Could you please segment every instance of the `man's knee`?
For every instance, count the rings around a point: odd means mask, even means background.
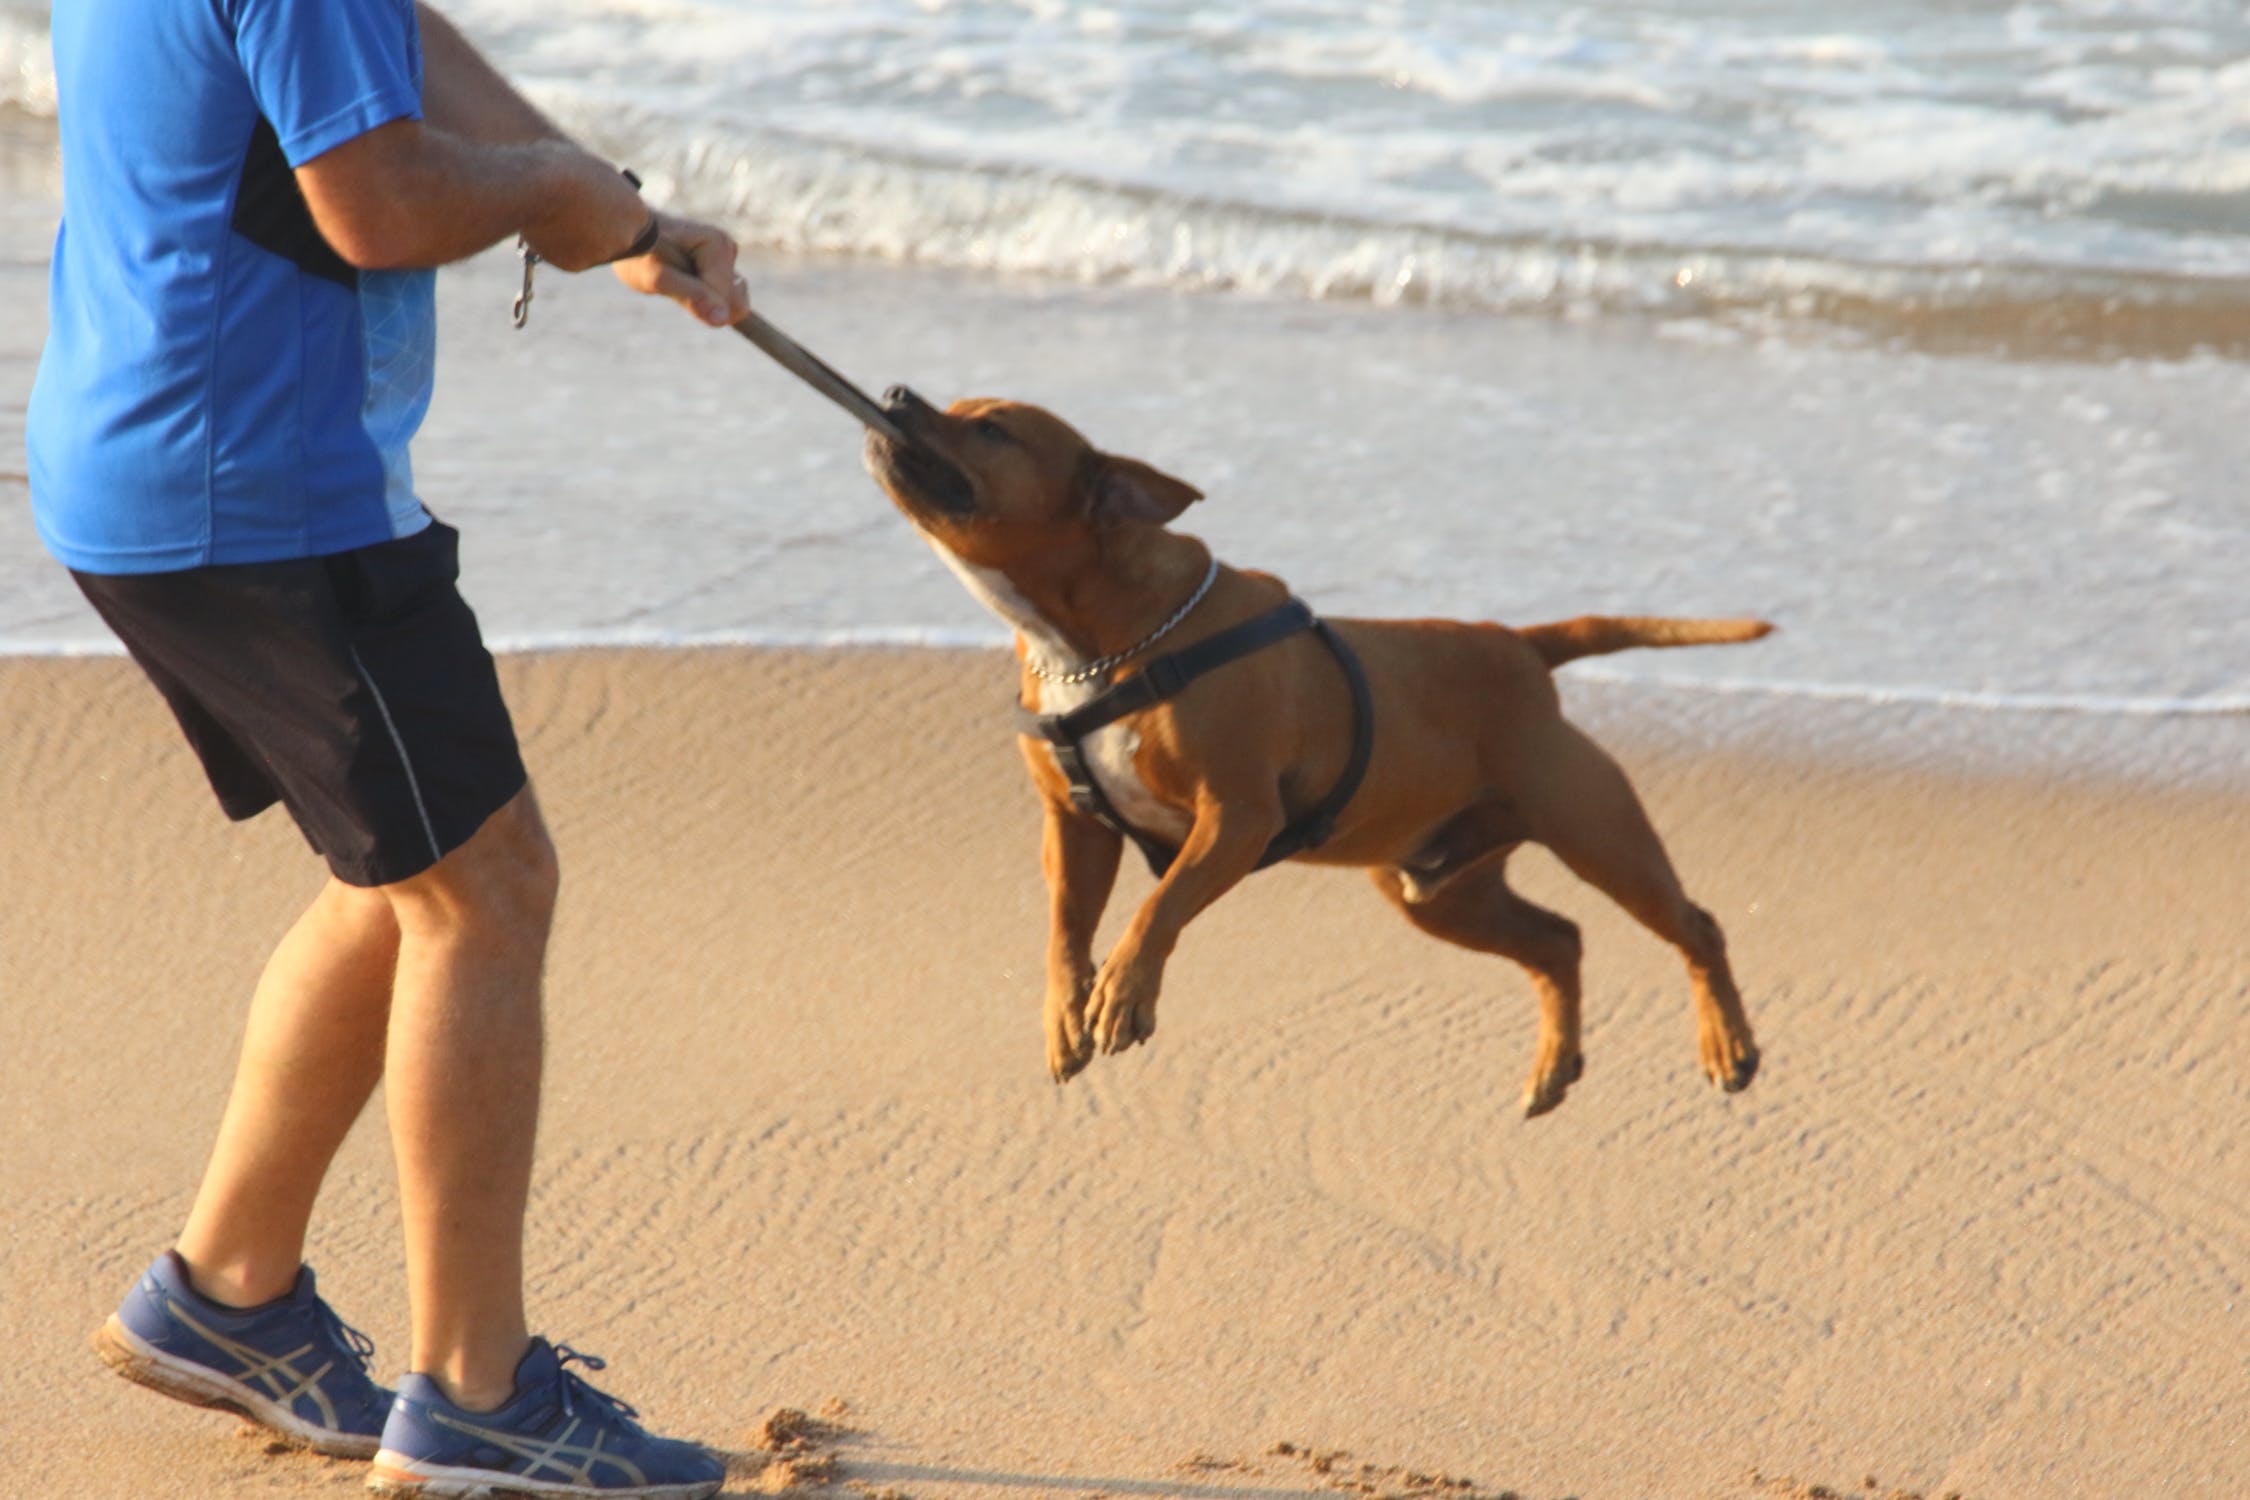
[[[386,887],[403,926],[418,929],[499,928],[543,937],[550,924],[560,881],[557,855],[529,785],[489,818],[472,837],[423,873]]]
[[[395,949],[400,933],[398,914],[384,887],[356,886],[332,875],[299,922],[301,927],[318,934],[324,942],[355,945],[374,944]]]

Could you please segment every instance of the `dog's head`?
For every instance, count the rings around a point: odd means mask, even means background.
[[[986,398],[963,399],[941,412],[904,387],[892,387],[885,395],[885,411],[907,440],[901,444],[871,430],[864,448],[867,468],[905,514],[930,537],[965,562],[1011,571],[1028,556],[1053,557],[1101,542],[1127,528],[1166,525],[1200,496],[1200,491],[1139,461],[1100,452],[1065,422],[1037,406]]]

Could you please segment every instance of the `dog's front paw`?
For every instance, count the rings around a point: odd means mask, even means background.
[[[1719,1023],[1699,1028],[1698,1047],[1703,1070],[1714,1085],[1727,1092],[1738,1092],[1748,1087],[1758,1070],[1760,1052],[1746,1027],[1735,1029]]]
[[[1087,1002],[1085,1024],[1090,1044],[1104,1052],[1114,1054],[1146,1040],[1154,1034],[1159,975],[1136,964],[1112,963],[1103,969]]]
[[[1525,1118],[1533,1118],[1554,1110],[1563,1100],[1570,1085],[1579,1080],[1584,1071],[1584,1055],[1574,1047],[1565,1052],[1557,1049],[1550,1055],[1549,1049],[1543,1047],[1522,1093]]]
[[[1094,1054],[1093,1039],[1086,1022],[1086,991],[1082,988],[1076,992],[1049,996],[1044,1015],[1048,1060],[1051,1074],[1057,1084],[1062,1084],[1083,1070]]]

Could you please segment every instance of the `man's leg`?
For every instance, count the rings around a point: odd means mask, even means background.
[[[379,891],[355,888],[333,878],[275,948],[255,992],[236,1078],[209,1165],[177,1247],[197,1290],[222,1303],[245,1308],[287,1294],[297,1279],[313,1204],[331,1160],[382,1074],[399,928],[390,903]]]
[[[632,1420],[631,1409],[586,1386],[571,1364],[599,1370],[602,1362],[529,1335],[523,1304],[523,1243],[542,1061],[541,976],[557,885],[555,857],[528,786],[462,845],[421,875],[385,888],[399,917],[401,940],[389,1038],[387,1086],[407,1245],[413,1345],[368,1476],[372,1492],[409,1499],[515,1494],[519,1488],[596,1500],[616,1490],[681,1500],[708,1500],[725,1482],[724,1462],[694,1443],[656,1437]]]
[[[522,1243],[537,1118],[542,1057],[541,975],[558,882],[554,852],[528,786],[463,844],[422,874],[383,888],[397,917],[399,944],[387,1047],[387,1101],[400,1181],[412,1322],[409,1368],[432,1378],[451,1401],[472,1409],[496,1408],[514,1392],[516,1367],[530,1345],[524,1305]]]
[[[183,1401],[233,1410],[278,1433],[284,1441],[337,1457],[372,1458],[394,1397],[365,1370],[371,1346],[318,1297],[311,1272],[301,1268],[306,1228],[324,1173],[381,1074],[398,930],[389,902],[378,893],[331,881],[277,946],[257,987],[232,1094],[202,1186],[177,1246],[149,1267],[93,1339],[104,1362],[131,1380]]]

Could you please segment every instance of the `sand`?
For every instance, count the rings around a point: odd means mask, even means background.
[[[1912,712],[1572,683],[1573,711],[1627,761],[1692,888],[1725,922],[1766,1057],[1754,1089],[1726,1099],[1696,1075],[1684,978],[1669,953],[1535,851],[1518,861],[1524,888],[1582,921],[1588,937],[1589,1072],[1555,1115],[1517,1118],[1532,1006],[1514,971],[1412,933],[1351,873],[1285,867],[1259,875],[1188,930],[1152,1044],[1058,1089],[1045,1078],[1037,1017],[1043,914],[1035,808],[1003,724],[1010,671],[996,652],[703,650],[513,656],[503,668],[565,866],[531,1256],[535,1323],[611,1360],[608,1381],[661,1427],[731,1451],[738,1493],[920,1497],[1461,1495],[1539,1497],[2237,1497],[2250,1492],[2250,794],[2242,719],[2122,727],[2203,776],[2078,775],[2028,757],[1939,755]],[[352,1466],[272,1452],[228,1418],[173,1405],[106,1373],[85,1339],[182,1219],[220,1105],[254,972],[321,874],[285,820],[225,825],[153,694],[121,660],[0,660],[0,1103],[9,1230],[0,1240],[0,1494],[173,1497],[346,1493]],[[338,1161],[310,1250],[324,1287],[396,1372],[405,1330],[395,1201],[378,1106]],[[2066,743],[2077,720],[2023,715],[1986,735]]]

